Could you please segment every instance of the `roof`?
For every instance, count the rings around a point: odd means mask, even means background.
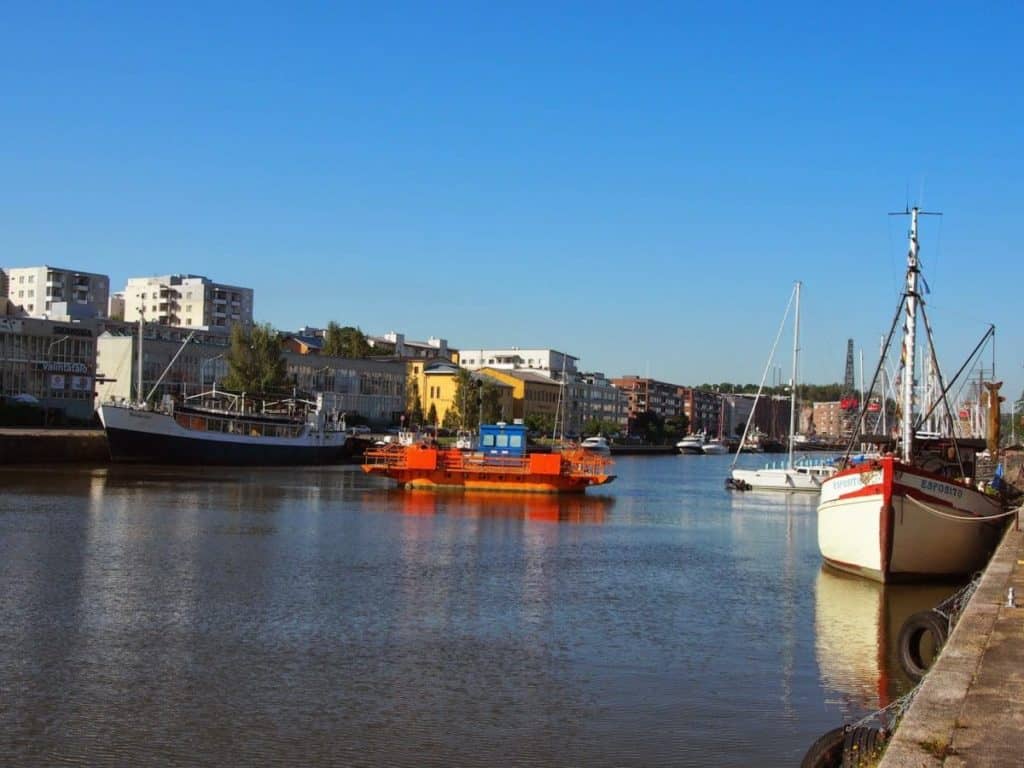
[[[515,378],[525,382],[528,382],[560,386],[560,382],[549,377],[535,372],[518,369],[507,370],[503,369],[485,367],[483,370],[493,372],[493,374]]]

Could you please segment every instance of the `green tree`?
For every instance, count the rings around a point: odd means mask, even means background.
[[[529,431],[539,433],[545,436],[550,436],[554,433],[555,419],[553,414],[545,413],[533,413],[528,415],[523,419]]]
[[[483,423],[493,424],[504,419],[501,406],[501,391],[498,385],[493,382],[488,380],[484,380],[480,390],[482,418]]]
[[[324,339],[320,354],[327,356],[343,357],[344,347],[341,334],[341,327],[336,321],[330,321],[324,334]]]
[[[424,413],[420,396],[418,381],[416,377],[410,377],[407,386],[406,409],[409,415],[409,423],[413,426],[422,424],[424,421]]]
[[[461,368],[455,374],[456,378],[453,402],[446,412],[443,427],[450,429],[473,429],[478,425],[479,415],[479,387],[468,370]]]
[[[346,358],[364,358],[369,356],[371,348],[365,336],[358,327],[347,326],[343,327],[334,321],[330,321],[324,335],[324,341],[321,351],[322,355]]]
[[[618,433],[620,429],[619,425],[615,422],[610,420],[596,419],[591,419],[584,424],[582,428],[582,433],[584,437],[596,435],[610,435]]]
[[[253,326],[251,332],[247,334],[240,325],[232,327],[230,347],[226,355],[229,371],[223,382],[227,388],[232,390],[257,394],[270,393],[284,388],[287,384],[286,363],[282,355],[282,342],[280,336],[269,324]]]
[[[654,444],[659,444],[664,442],[665,434],[665,427],[664,420],[655,412],[649,410],[638,414],[634,418],[631,425],[631,432],[640,436],[646,442]]]
[[[427,416],[427,424],[431,426],[435,425],[438,419],[436,405],[433,403],[431,403]]]
[[[664,436],[669,436],[678,439],[686,435],[689,431],[689,419],[685,413],[681,413],[664,421]]]

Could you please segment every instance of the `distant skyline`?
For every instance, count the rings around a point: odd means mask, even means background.
[[[906,221],[886,214],[916,204],[945,215],[922,222],[921,241],[930,312],[945,373],[952,375],[991,322],[996,325],[996,373],[1009,400],[1024,391],[1024,334],[1015,303],[1022,276],[1017,222],[1021,208],[1024,7],[1010,4],[980,7],[860,5],[854,10],[798,3],[779,6],[588,3],[426,6],[419,4],[245,6],[182,5],[23,5],[7,8],[0,58],[0,265],[21,266],[49,263],[108,274],[116,291],[132,276],[188,272],[255,289],[255,318],[286,331],[335,320],[378,336],[394,329],[414,339],[445,337],[454,348],[551,347],[579,357],[581,368],[687,384],[759,382],[794,280],[803,281],[800,381],[821,384],[842,381],[848,337],[871,369],[902,286]],[[788,379],[789,351],[784,339],[776,361]]]

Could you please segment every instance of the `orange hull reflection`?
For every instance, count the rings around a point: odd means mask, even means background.
[[[401,514],[422,516],[440,514],[451,514],[481,517],[504,517],[556,523],[562,522],[577,523],[603,523],[608,509],[614,504],[614,498],[579,495],[532,495],[516,493],[486,492],[473,491],[441,493],[414,490],[395,494]]]

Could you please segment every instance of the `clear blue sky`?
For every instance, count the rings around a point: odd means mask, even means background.
[[[847,337],[872,361],[893,313],[902,277],[905,223],[885,214],[916,202],[946,215],[924,222],[922,241],[932,316],[945,369],[952,374],[990,322],[997,326],[996,372],[1015,397],[1024,387],[1024,334],[1020,320],[1024,10],[1018,2],[981,6],[861,4],[843,11],[825,5],[581,3],[442,4],[14,4],[5,8],[0,44],[0,263],[10,266],[49,263],[107,273],[115,290],[130,276],[188,271],[256,289],[256,318],[284,330],[336,320],[375,334],[397,329],[411,338],[446,337],[454,347],[542,346],[575,354],[585,369],[648,375],[683,384],[758,381],[794,279],[804,281],[802,379],[816,384],[842,380]]]

